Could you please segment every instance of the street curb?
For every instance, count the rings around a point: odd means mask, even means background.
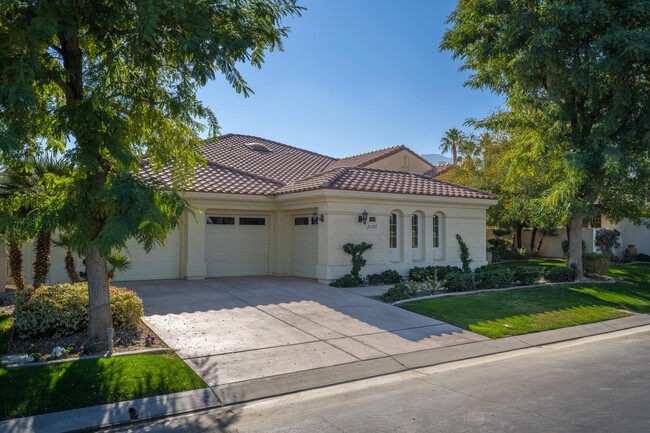
[[[144,398],[135,400],[52,413],[8,420],[0,422],[0,431],[4,433],[24,433],[28,432],[39,433],[87,432],[110,427],[116,427],[143,421],[149,421],[175,415],[221,407],[221,404],[210,388],[202,389]],[[137,415],[135,419],[130,416],[130,409],[134,409]]]
[[[368,379],[376,378],[435,366],[538,347],[623,331],[650,325],[650,314],[636,314],[632,316],[612,320],[504,338],[475,342],[384,357],[250,380],[201,389],[122,402],[9,420],[0,422],[0,431],[4,433],[26,433],[87,432],[116,427],[190,413],[231,406],[239,404]],[[134,408],[138,414],[137,420],[129,416],[129,408]]]
[[[637,314],[632,316],[606,321],[515,336],[418,351],[308,370],[292,373],[220,385],[211,385],[212,389],[224,406],[250,402],[289,394],[362,380],[465,360],[542,346],[606,334],[650,325],[650,314]]]

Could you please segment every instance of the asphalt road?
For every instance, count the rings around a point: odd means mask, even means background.
[[[575,345],[555,346],[550,349],[526,350],[523,355],[491,358],[447,366],[433,368],[280,397],[240,406],[162,420],[117,430],[121,432],[201,432],[215,431],[236,432],[443,432],[608,432],[650,432],[650,331]]]

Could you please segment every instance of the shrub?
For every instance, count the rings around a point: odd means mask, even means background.
[[[518,267],[514,274],[514,281],[518,281],[521,285],[531,285],[537,283],[540,279],[542,275],[541,271],[537,268]]]
[[[412,296],[409,293],[409,288],[404,283],[399,283],[390,288],[384,293],[380,297],[380,301],[391,303],[402,300],[408,299]]]
[[[470,258],[470,254],[469,249],[464,241],[460,235],[461,234],[456,234],[457,241],[458,241],[461,252],[460,253],[460,258],[462,262],[462,269],[466,274],[471,272],[470,264],[474,260]]]
[[[447,274],[445,287],[451,292],[455,292],[470,291],[475,290],[476,286],[475,278],[474,274],[461,272],[459,273],[452,273],[448,275]]]
[[[499,269],[503,269],[501,267],[496,265],[490,264],[476,268],[475,273],[489,272],[492,271]]]
[[[51,286],[41,286],[36,290],[24,290],[17,293],[15,304],[15,328],[21,338],[40,336],[57,338],[84,331],[87,327],[89,316],[88,291],[87,283],[76,283]],[[142,301],[133,291],[110,286],[110,301],[114,327],[128,327],[136,325],[139,319],[143,314]]]
[[[387,270],[383,272],[376,274],[371,274],[367,276],[368,280],[368,284],[372,285],[389,284],[396,284],[402,282],[402,276],[395,270]]]
[[[360,278],[360,271],[362,267],[366,265],[367,261],[361,255],[366,251],[372,248],[372,244],[370,244],[363,242],[359,244],[347,243],[343,245],[343,251],[352,256],[352,269],[350,273],[353,277]]]
[[[635,261],[646,262],[650,262],[650,255],[639,253],[634,258]]]
[[[507,269],[497,268],[493,269],[484,270],[475,274],[475,281],[476,289],[482,290],[503,288],[512,286],[513,282],[513,273]]]
[[[600,250],[604,254],[609,255],[613,253],[612,249],[617,249],[621,247],[619,240],[621,234],[619,230],[613,229],[599,229],[596,233],[595,240],[595,244]]]
[[[587,253],[583,255],[583,268],[585,276],[604,276],[608,274],[609,270],[610,262],[607,256],[595,253]]]
[[[359,277],[355,276],[351,274],[347,274],[342,277],[330,283],[330,286],[335,287],[341,288],[352,287],[357,287],[363,284],[363,280]]]
[[[444,280],[448,274],[453,273],[462,272],[462,269],[460,267],[447,265],[448,266],[427,266],[426,268],[422,267],[414,267],[409,270],[409,280],[418,281],[425,281],[428,279],[435,279]]]
[[[574,281],[577,277],[577,271],[569,267],[565,266],[558,266],[554,267],[546,272],[545,279],[550,282],[570,282]]]

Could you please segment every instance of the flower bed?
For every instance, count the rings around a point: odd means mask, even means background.
[[[35,290],[23,290],[16,294],[14,317],[16,331],[19,338],[42,337],[59,337],[66,336],[81,332],[87,328],[89,315],[89,300],[87,283],[63,284],[52,286],[42,286]],[[136,325],[143,314],[142,301],[133,291],[121,288],[110,287],[110,301],[113,318],[113,327],[118,328],[131,327]]]

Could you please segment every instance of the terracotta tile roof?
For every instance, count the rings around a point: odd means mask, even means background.
[[[391,155],[392,155],[406,148],[405,146],[401,145],[360,154],[340,159],[339,159],[329,165],[328,169],[333,169],[343,167],[361,167],[367,165]]]
[[[227,134],[214,141],[206,141],[201,150],[208,164],[196,169],[195,180],[185,191],[273,196],[319,189],[331,189],[470,198],[497,199],[492,194],[439,180],[429,176],[412,173],[364,168],[362,166],[408,148],[398,146],[338,160],[334,158],[253,136]],[[169,186],[173,186],[169,167],[155,173],[145,160],[139,176],[144,179],[156,179]]]
[[[458,185],[415,173],[355,167],[342,168],[278,189],[277,194],[292,193],[314,189],[321,189],[325,188],[343,190],[407,194],[467,198],[490,199],[497,199],[497,196],[483,191]]]
[[[254,136],[227,134],[218,138],[218,141],[206,141],[202,149],[206,161],[258,175],[284,183],[293,181],[323,172],[337,159]],[[262,152],[251,150],[247,145],[253,143],[260,144],[268,148],[271,152]]]
[[[434,166],[431,170],[426,171],[423,175],[431,177],[437,177],[445,173],[451,169],[453,165],[453,164],[446,162],[439,162],[438,165]]]

